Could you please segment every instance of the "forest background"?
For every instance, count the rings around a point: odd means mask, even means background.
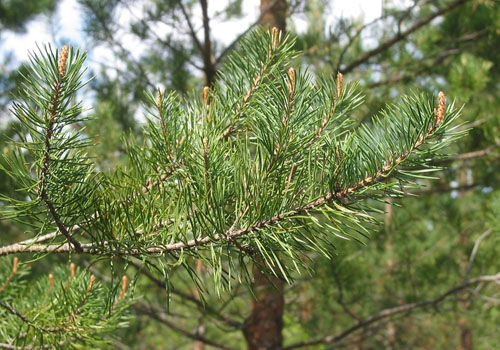
[[[445,90],[448,99],[465,106],[461,120],[469,133],[445,151],[453,155],[437,163],[445,168],[435,174],[440,180],[419,179],[421,186],[402,198],[388,198],[376,216],[382,224],[369,226],[370,235],[357,241],[337,239],[335,256],[331,261],[315,254],[309,255],[312,272],[296,276],[291,284],[262,279],[266,295],[254,294],[244,285],[234,287],[232,292],[216,293],[202,264],[195,265],[204,288],[201,293],[183,271],[173,275],[170,302],[164,281],[138,266],[116,263],[115,269],[121,270],[136,282],[135,292],[141,299],[132,306],[127,329],[118,328],[108,335],[111,346],[120,349],[257,349],[247,332],[255,310],[264,305],[269,312],[258,315],[262,325],[266,320],[278,326],[269,335],[280,342],[268,348],[431,349],[496,349],[500,341],[499,284],[483,282],[467,284],[476,277],[499,274],[500,206],[498,151],[500,144],[500,66],[500,4],[492,0],[441,0],[383,1],[376,17],[367,21],[362,16],[346,17],[335,12],[335,1],[265,0],[253,3],[255,19],[244,13],[250,0],[228,1],[215,12],[211,1],[113,1],[79,0],[78,5],[81,17],[83,42],[73,43],[57,25],[65,15],[57,0],[35,1],[5,1],[0,4],[0,45],[2,64],[0,74],[0,149],[5,149],[8,138],[14,135],[16,124],[8,109],[20,83],[24,66],[12,51],[12,33],[22,33],[35,23],[49,22],[55,46],[76,45],[88,51],[94,80],[83,91],[95,121],[87,123],[85,132],[99,142],[93,155],[102,168],[110,168],[124,161],[123,135],[130,133],[139,134],[143,123],[144,91],[160,87],[186,95],[212,85],[228,54],[237,47],[242,35],[260,25],[280,28],[297,38],[295,48],[304,52],[298,60],[313,73],[334,76],[342,71],[345,81],[359,81],[366,101],[351,117],[359,125],[372,123],[372,117],[387,104],[416,89],[435,94]],[[56,256],[31,263],[30,281],[43,279],[58,266],[69,266],[69,259]],[[91,264],[83,257],[74,256],[70,259],[81,269],[89,269],[105,285],[110,264]],[[7,221],[1,221],[1,246],[24,238],[22,228]],[[14,184],[4,173],[0,173],[0,193],[13,193]],[[229,30],[231,39],[220,40],[216,34]],[[240,25],[223,26],[229,21]]]

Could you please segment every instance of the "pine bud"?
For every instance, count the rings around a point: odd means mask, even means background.
[[[66,70],[66,64],[68,56],[69,51],[69,47],[66,45],[64,46],[63,46],[61,50],[59,59],[58,66],[59,75],[61,79],[65,76]]]
[[[18,259],[19,261],[18,257],[14,257],[13,261],[12,274],[13,275],[15,275],[17,273],[18,267]]]
[[[157,108],[160,109],[162,104],[163,98],[163,93],[160,91],[158,91],[158,93],[156,101]]]
[[[93,286],[93,285],[95,282],[95,277],[96,276],[92,275],[90,277],[88,288],[88,290],[91,290]]]
[[[74,278],[76,274],[76,265],[73,263],[71,263],[70,266],[70,270],[71,278]]]
[[[54,283],[54,278],[53,274],[50,273],[48,276],[49,284],[49,291],[52,292]]]
[[[290,67],[288,71],[289,81],[289,95],[291,99],[295,90],[295,71],[293,67]]]
[[[445,109],[446,102],[444,101],[446,100],[445,95],[443,92],[439,92],[438,97],[438,104],[437,108],[434,109],[435,120],[437,125],[440,126],[444,117]]]
[[[278,28],[274,27],[272,29],[272,49],[275,50],[277,48],[278,44],[278,40],[279,32]]]
[[[206,155],[208,148],[208,139],[209,138],[205,137],[203,139],[203,146],[202,150],[204,155]]]
[[[128,279],[126,275],[125,274],[122,278],[121,293],[121,297],[125,296],[127,291],[128,283]]]
[[[336,82],[336,89],[337,97],[340,97],[342,91],[343,85],[343,77],[342,73],[338,72]]]
[[[206,85],[203,89],[203,102],[206,106],[208,102],[209,92],[209,87],[207,86]]]

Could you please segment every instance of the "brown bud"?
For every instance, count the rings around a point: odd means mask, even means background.
[[[160,109],[162,104],[163,98],[163,93],[160,91],[158,91],[156,102],[158,110],[159,109]]]
[[[19,261],[18,257],[14,257],[13,260],[12,274],[15,275],[17,273],[18,267],[18,261]]]
[[[277,27],[273,27],[272,30],[272,49],[275,50],[277,48],[278,44],[279,31]]]
[[[341,95],[342,90],[343,86],[343,77],[342,73],[338,72],[336,82],[336,89],[337,97],[340,97]]]
[[[92,289],[93,286],[95,282],[95,276],[93,275],[91,275],[89,281],[88,290]]]
[[[203,150],[202,148],[203,154],[205,154],[207,153],[208,145],[208,138],[206,137],[204,137],[203,142]]]
[[[209,87],[207,86],[206,85],[203,89],[203,103],[206,105],[208,103],[209,91]]]
[[[292,97],[295,90],[295,71],[293,67],[290,67],[288,71],[289,81],[289,94],[290,98]]]
[[[76,265],[73,263],[71,263],[70,266],[70,273],[72,278],[74,278],[76,274]]]
[[[445,113],[446,101],[445,95],[443,92],[439,92],[438,97],[438,106],[434,110],[435,121],[438,126],[441,125]]]
[[[122,278],[121,293],[122,298],[125,294],[126,294],[128,285],[128,279],[126,275],[125,274]]]
[[[69,47],[66,45],[64,46],[63,46],[61,50],[59,59],[58,66],[59,75],[61,79],[65,76],[66,70],[66,64],[68,56],[69,51]]]
[[[50,273],[48,276],[49,284],[49,291],[52,292],[54,283],[54,278],[53,274]]]

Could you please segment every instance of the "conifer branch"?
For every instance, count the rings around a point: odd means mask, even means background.
[[[55,82],[54,92],[52,100],[52,104],[49,115],[45,117],[47,122],[44,143],[45,148],[44,151],[43,164],[40,174],[38,191],[41,198],[46,205],[55,223],[59,230],[71,244],[73,244],[77,252],[82,252],[80,243],[73,237],[64,224],[49,196],[46,189],[46,180],[49,173],[49,166],[50,156],[52,149],[51,141],[54,131],[54,127],[57,122],[59,103],[62,91],[62,86],[66,72],[66,67],[69,51],[68,46],[64,46],[61,51],[58,64],[58,71],[59,75]]]
[[[263,63],[258,73],[254,78],[252,83],[250,87],[247,91],[239,105],[234,114],[236,120],[223,131],[222,138],[223,140],[227,140],[231,134],[235,132],[235,124],[239,115],[240,115],[244,108],[248,103],[252,96],[255,92],[260,84],[271,62],[273,57],[273,53],[278,46],[279,42],[279,30],[276,28],[272,28],[272,42],[270,46],[269,46],[267,58]]]
[[[245,228],[236,229],[234,225],[223,234],[216,234],[213,236],[206,236],[200,239],[195,239],[184,242],[179,242],[156,247],[123,249],[119,249],[115,250],[105,241],[101,247],[91,243],[81,245],[81,252],[74,249],[68,244],[37,245],[25,246],[19,244],[15,244],[0,248],[0,256],[18,253],[33,253],[37,252],[58,253],[65,253],[74,252],[98,255],[106,255],[139,256],[144,254],[161,255],[176,251],[181,251],[203,246],[208,244],[225,240],[230,241],[234,240],[239,237],[248,235],[254,233],[259,230],[275,225],[285,220],[317,209],[334,201],[339,201],[346,198],[365,187],[379,182],[395,168],[408,158],[410,154],[419,148],[426,140],[432,136],[435,131],[440,125],[444,117],[445,105],[444,94],[439,93],[438,106],[435,111],[435,121],[429,125],[427,132],[420,136],[414,144],[414,145],[394,159],[386,161],[384,165],[372,176],[368,176],[357,183],[349,187],[328,193],[320,198],[300,207],[284,212]]]

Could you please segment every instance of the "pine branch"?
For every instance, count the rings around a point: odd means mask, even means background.
[[[378,183],[396,167],[406,160],[410,154],[419,148],[426,140],[430,138],[442,122],[444,114],[444,96],[440,92],[438,108],[435,111],[435,121],[429,125],[428,131],[419,137],[415,143],[409,149],[405,151],[396,158],[388,161],[372,176],[368,176],[357,183],[347,188],[328,193],[322,197],[303,206],[284,212],[245,228],[237,229],[233,226],[223,234],[216,234],[212,237],[206,236],[200,239],[195,239],[185,242],[179,242],[156,247],[124,249],[112,250],[108,243],[104,242],[100,248],[92,243],[81,245],[82,251],[77,251],[68,244],[56,245],[32,245],[27,247],[19,244],[16,244],[0,248],[0,256],[18,253],[51,252],[56,253],[64,253],[73,252],[97,255],[122,255],[139,256],[144,254],[161,255],[176,251],[183,251],[199,247],[220,241],[229,240],[233,240],[239,237],[249,235],[255,232],[275,225],[286,220],[317,209],[333,201],[339,201],[370,185]]]

